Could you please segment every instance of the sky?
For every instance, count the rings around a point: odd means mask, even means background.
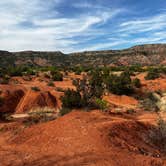
[[[0,0],[0,50],[15,51],[31,50],[38,51],[61,51],[65,53],[96,50],[124,49],[135,45],[157,43],[166,43],[166,0]]]

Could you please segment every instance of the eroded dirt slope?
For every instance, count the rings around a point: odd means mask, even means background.
[[[154,166],[158,165],[161,166],[166,164],[163,155],[159,153],[153,145],[149,144],[146,140],[146,134],[152,125],[145,120],[144,123],[138,120],[128,119],[124,117],[110,115],[97,111],[91,112],[73,112],[54,121],[43,124],[36,125],[29,128],[21,128],[13,127],[13,123],[7,132],[2,132],[0,138],[0,158],[1,162],[0,165],[12,165],[14,166],[29,165],[39,166],[37,165],[51,166],[55,165],[64,166],[96,165],[101,166],[101,165],[116,166]],[[153,121],[156,117],[154,115]]]

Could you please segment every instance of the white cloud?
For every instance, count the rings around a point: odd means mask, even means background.
[[[164,12],[163,14],[159,14],[159,15],[147,18],[137,19],[130,21],[124,22],[120,24],[120,32],[127,32],[125,31],[133,33],[144,32],[155,30],[160,30],[165,28],[166,26],[166,15]]]
[[[54,9],[54,13],[51,12],[52,4],[56,5],[63,1],[51,0],[44,3],[40,0],[26,1],[28,0],[2,0],[0,3],[0,17],[2,18],[0,21],[0,49],[12,51],[25,50],[59,50],[67,52],[73,51],[74,47],[72,50],[71,46],[78,43],[80,41],[76,41],[72,38],[79,36],[93,36],[93,34],[101,33],[94,28],[96,24],[102,24],[116,15],[120,12],[119,10],[109,11],[102,11],[98,10],[94,13],[85,13],[71,18],[63,17],[59,17],[59,13]],[[21,26],[26,22],[31,24],[33,26]],[[45,12],[50,10],[51,15]]]
[[[121,8],[115,9],[111,9],[106,7],[86,2],[70,4],[75,7],[89,9],[82,13],[78,13],[70,17],[59,12],[58,7],[66,0],[47,0],[47,2],[42,0],[0,0],[0,49],[12,51],[27,50],[60,50],[66,52],[80,51],[89,50],[110,49],[117,46],[130,43],[130,44],[158,42],[162,42],[166,40],[165,30],[166,24],[166,14],[164,13],[152,17],[131,19],[128,18],[126,22],[118,22],[115,18],[112,24],[108,22],[119,14],[127,12],[126,10]],[[144,33],[148,34],[143,37],[138,37]],[[106,38],[105,42],[101,42]],[[90,42],[94,40],[96,42]]]

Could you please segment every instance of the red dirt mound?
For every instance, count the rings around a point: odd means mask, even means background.
[[[119,106],[124,107],[129,109],[130,108],[134,108],[138,105],[138,101],[132,97],[123,95],[121,96],[116,95],[112,94],[108,95],[110,96],[104,96],[104,99],[111,104],[116,105],[114,106]]]
[[[40,107],[44,107],[57,108],[57,101],[56,97],[51,94],[51,93],[47,91],[44,91],[40,92],[42,91],[37,92],[35,91],[29,90],[21,100],[16,109],[16,113],[21,113],[29,111],[34,108]]]
[[[12,161],[16,163],[27,165],[36,165],[34,166],[42,165],[46,166],[51,165],[65,166],[66,165],[70,166],[77,165],[99,166],[103,165],[114,166],[141,166],[139,165],[148,166],[153,166],[157,165],[161,166],[166,164],[163,158],[157,158],[158,154],[154,147],[148,144],[144,139],[150,125],[136,121],[112,117],[97,111],[95,112],[73,112],[65,116],[54,121],[39,125],[33,126],[22,131],[13,137],[10,136],[10,143],[11,149],[15,148],[15,156],[9,153],[10,149],[5,149],[8,153],[8,157],[6,157],[4,152],[0,159],[3,164],[7,159],[9,166]]]
[[[15,110],[22,97],[24,96],[24,91],[25,91],[24,89],[17,86],[3,85],[0,86],[1,92],[2,94],[1,95],[3,102],[2,106],[0,108],[0,112],[8,113],[12,113],[16,111]]]

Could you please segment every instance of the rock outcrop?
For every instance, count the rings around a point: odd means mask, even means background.
[[[37,92],[30,90],[29,90],[21,100],[16,109],[16,113],[24,113],[30,111],[32,109],[40,107],[46,107],[55,108],[56,110],[57,106],[57,100],[55,96],[54,96],[49,92]]]

